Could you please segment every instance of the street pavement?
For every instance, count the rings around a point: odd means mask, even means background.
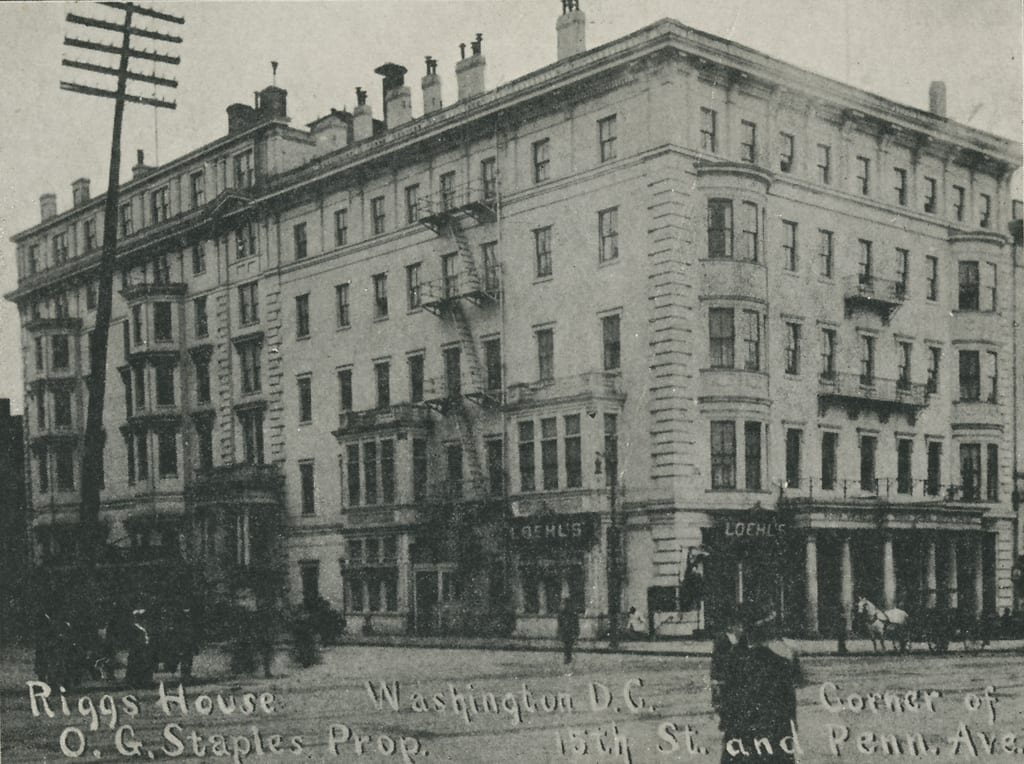
[[[0,658],[0,750],[3,762],[114,761],[138,760],[281,762],[627,762],[719,761],[721,743],[707,685],[709,662],[707,655],[580,652],[568,668],[557,651],[347,645],[325,649],[320,665],[298,668],[282,652],[275,661],[275,677],[228,677],[223,654],[209,649],[196,660],[199,684],[184,689],[187,714],[173,698],[161,705],[159,689],[136,690],[97,683],[67,694],[64,707],[55,688],[44,703],[41,686],[31,686],[31,655],[7,649]],[[920,652],[905,657],[859,653],[846,657],[807,655],[801,660],[806,682],[799,690],[799,761],[807,763],[929,757],[933,761],[1018,761],[1024,758],[1024,670],[1019,651],[935,656]],[[165,697],[177,698],[178,685],[173,677],[161,673]]]

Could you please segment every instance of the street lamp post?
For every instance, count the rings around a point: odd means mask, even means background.
[[[617,460],[614,455],[598,452],[595,462],[595,474],[600,475],[603,467],[607,475],[610,494],[609,502],[610,522],[606,535],[608,555],[607,574],[609,629],[609,647],[614,650],[619,648],[619,625],[621,609],[622,539],[621,519],[618,510],[617,501],[618,489]]]

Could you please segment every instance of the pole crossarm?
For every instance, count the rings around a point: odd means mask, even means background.
[[[115,99],[122,99],[127,102],[143,104],[160,108],[176,109],[176,102],[171,102],[160,99],[143,97],[125,93],[126,94],[120,95],[115,91],[110,91],[98,88],[60,81],[60,85],[61,89],[86,95],[99,96]]]
[[[69,37],[65,37],[64,44],[89,50],[121,55],[123,50],[117,46]],[[180,64],[180,58],[175,56],[143,50],[129,48],[127,52],[128,58],[137,58],[175,65]]]
[[[172,88],[177,88],[178,84],[176,80],[166,78],[137,72],[129,70],[124,74],[128,79],[160,85]],[[118,69],[70,59],[63,59],[62,65],[70,67],[103,74],[107,74],[115,76],[119,75]]]
[[[68,14],[66,18],[69,22],[85,26],[123,33],[125,29],[124,25],[97,19],[93,19],[72,14]],[[184,40],[178,36],[138,27],[129,27],[128,31],[132,35],[173,43],[180,43]]]
[[[164,13],[131,3],[115,2],[101,2],[98,4],[124,11],[130,10],[134,14],[146,16],[177,24],[185,24],[185,18]]]

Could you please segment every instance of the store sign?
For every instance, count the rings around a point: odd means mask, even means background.
[[[761,512],[761,513],[746,513],[738,517],[724,519],[720,525],[722,534],[727,542],[743,541],[748,542],[779,542],[787,536],[788,525],[772,513]]]
[[[599,525],[598,515],[591,513],[579,513],[581,514],[519,517],[513,519],[510,531],[513,546],[520,550],[547,550],[555,548],[570,549],[584,549],[590,547],[596,538]]]

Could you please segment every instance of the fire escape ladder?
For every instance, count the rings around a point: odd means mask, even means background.
[[[484,391],[484,382],[480,359],[472,332],[469,319],[461,302],[454,302],[451,308],[451,314],[468,365],[469,383],[464,393],[465,397],[478,402]],[[456,410],[469,472],[470,482],[477,486],[482,476],[482,460],[478,447],[472,415],[466,406],[459,405]]]
[[[459,257],[466,280],[465,287],[463,291],[469,295],[478,295],[482,292],[479,274],[471,248],[460,223],[456,217],[453,215],[448,217],[448,231],[457,246]]]

